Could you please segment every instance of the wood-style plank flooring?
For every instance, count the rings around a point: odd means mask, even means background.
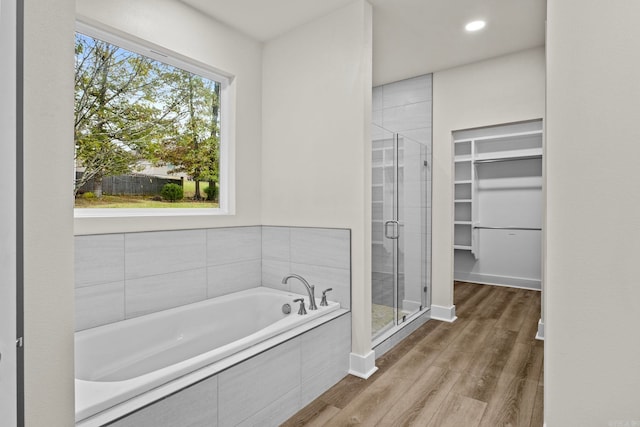
[[[456,282],[454,297],[458,319],[453,323],[430,320],[394,348],[377,360],[378,370],[368,381],[349,375],[285,422],[282,426],[355,426],[496,427],[505,426],[542,427],[543,377],[543,342],[535,339],[540,312],[540,292],[526,290]]]

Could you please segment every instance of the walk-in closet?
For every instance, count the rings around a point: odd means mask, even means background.
[[[537,289],[541,289],[541,258],[543,191],[543,129],[541,120],[457,131],[453,133],[454,155],[454,280]]]

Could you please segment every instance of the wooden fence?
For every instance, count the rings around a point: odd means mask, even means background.
[[[117,176],[111,176],[103,178],[102,190],[103,194],[114,195],[151,195],[160,194],[161,189],[165,184],[172,183],[182,186],[182,181],[178,178],[164,178],[146,175],[121,175]],[[79,189],[78,193],[93,192],[94,186],[93,180],[90,180]],[[81,172],[76,172],[76,179],[80,178],[82,174]]]

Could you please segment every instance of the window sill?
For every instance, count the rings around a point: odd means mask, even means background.
[[[214,216],[231,215],[227,210],[216,208],[171,208],[155,209],[151,208],[139,209],[114,208],[104,209],[90,209],[76,208],[74,211],[74,218],[117,218],[140,217],[189,217]]]

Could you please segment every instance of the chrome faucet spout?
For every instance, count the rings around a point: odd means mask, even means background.
[[[309,310],[317,310],[318,308],[316,304],[314,294],[315,286],[309,284],[306,279],[299,275],[291,273],[286,276],[282,279],[282,284],[286,284],[290,278],[295,278],[299,280],[305,287],[308,293],[310,301],[309,306]]]

